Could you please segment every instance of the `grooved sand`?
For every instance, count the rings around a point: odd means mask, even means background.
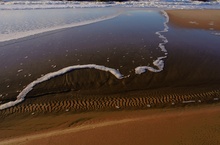
[[[173,106],[173,107],[178,106],[184,106],[189,104],[193,105],[194,104],[200,104],[216,102],[220,102],[220,90],[216,89],[217,90],[207,89],[200,89],[196,91],[192,89],[189,89],[188,92],[172,89],[160,90],[158,89],[154,91],[150,90],[146,91],[136,91],[122,94],[106,95],[86,95],[74,94],[74,92],[64,93],[56,95],[46,95],[41,97],[39,96],[35,98],[27,98],[24,102],[13,107],[8,108],[4,110],[0,111],[1,118],[4,118],[11,114],[20,114],[27,113],[31,114],[32,113],[36,114],[41,113],[71,112],[98,111],[124,110],[138,109],[157,108]],[[188,88],[182,88],[183,90]]]

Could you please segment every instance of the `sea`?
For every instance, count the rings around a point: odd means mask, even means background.
[[[0,22],[0,42],[2,42],[23,37],[29,36],[35,34],[49,31],[64,28],[77,26],[95,22],[108,19],[117,15],[121,12],[113,8],[148,8],[171,9],[220,9],[220,0],[206,2],[187,0],[150,0],[138,1],[116,2],[98,2],[60,1],[23,1],[13,1],[7,0],[5,1],[0,1]],[[85,8],[91,9],[94,8],[100,8],[100,10],[96,10],[84,11]]]

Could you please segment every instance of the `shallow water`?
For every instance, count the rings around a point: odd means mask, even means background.
[[[66,73],[38,85],[28,95],[28,97],[33,97],[45,94],[55,93],[69,91],[78,91],[82,90],[90,94],[94,90],[100,93],[111,93],[162,87],[201,86],[205,87],[215,85],[215,87],[219,85],[220,76],[219,75],[220,71],[217,66],[220,64],[219,49],[219,36],[208,30],[199,30],[182,28],[178,28],[170,24],[165,24],[169,17],[164,17],[159,10],[151,9],[130,9],[114,8],[115,12],[111,11],[106,12],[106,9],[96,9],[99,11],[105,11],[108,19],[103,21],[84,26],[56,30],[32,36],[0,43],[0,60],[2,69],[0,73],[0,97],[3,102],[13,99],[28,85],[39,78],[51,72],[55,72],[66,67],[76,65],[95,64],[105,66],[104,71],[92,69],[84,69]],[[161,57],[168,57],[161,64],[165,64],[164,69],[158,69],[160,73],[149,72],[139,75],[135,74],[135,68],[139,66],[147,66],[156,69],[154,62]],[[124,75],[126,79],[120,80],[105,71],[110,68],[120,72],[119,74]],[[87,9],[85,16],[86,20],[92,17],[88,11],[95,11],[95,9]],[[157,46],[161,43],[164,43],[165,51]],[[30,10],[23,10],[23,13],[28,13]],[[112,18],[112,14],[119,14],[121,14]],[[64,10],[68,15],[71,10]],[[79,10],[79,16],[82,9],[75,9],[74,11]],[[99,15],[93,19],[99,19]],[[53,19],[59,20],[59,18],[54,17]],[[50,10],[42,10],[45,12]]]
[[[110,8],[88,9],[83,8],[79,9],[44,9],[38,10],[40,9],[28,10],[1,10],[0,17],[1,17],[0,30],[0,42],[8,41],[9,40],[16,39],[36,34],[40,33],[54,30],[64,28],[72,27],[78,25],[83,25],[107,19],[115,16],[119,14],[119,13],[118,9],[113,9],[115,8],[109,9]]]
[[[134,69],[138,66],[150,66],[154,67],[153,62],[159,57],[164,56],[164,54],[158,46],[159,43],[164,42],[155,33],[164,29],[164,22],[166,18],[158,10],[130,10],[123,12],[120,16],[104,21],[84,26],[59,30],[41,34],[30,37],[0,43],[0,49],[1,59],[1,67],[4,68],[0,73],[1,77],[1,96],[4,98],[13,98],[30,83],[45,74],[59,70],[65,67],[74,65],[95,64],[102,65],[119,70],[124,75],[134,75]]]

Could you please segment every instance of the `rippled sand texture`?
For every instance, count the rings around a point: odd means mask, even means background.
[[[193,91],[190,88],[188,93],[186,88],[181,88],[186,90],[184,91],[181,90],[177,91],[173,89],[152,91],[139,91],[120,94],[112,95],[84,95],[72,94],[68,93],[56,95],[46,95],[43,97],[34,98],[25,100],[25,102],[19,105],[0,111],[1,118],[5,118],[9,115],[16,113],[17,114],[29,113],[31,115],[45,113],[47,114],[52,113],[78,112],[97,111],[109,111],[116,110],[114,111],[125,110],[147,109],[152,108],[174,107],[190,105],[199,105],[209,103],[214,103],[219,101],[220,91],[219,89],[214,90],[212,89],[209,90],[205,88],[202,90]]]

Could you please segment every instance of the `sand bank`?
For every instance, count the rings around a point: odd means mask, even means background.
[[[17,138],[11,138],[0,142],[2,144],[46,144],[68,144],[71,142],[75,144],[80,144],[95,145],[102,144],[131,145],[154,144],[163,145],[186,144],[193,145],[202,143],[216,145],[220,143],[219,133],[220,121],[219,115],[220,107],[218,103],[217,105],[171,109],[145,110],[146,111],[113,112],[78,114],[66,114],[55,116],[46,116],[30,117],[21,118],[17,117],[13,120],[5,120],[1,126],[1,134],[7,135],[7,129],[14,128],[14,132],[19,129],[25,131],[29,131],[29,135],[24,135],[17,133],[14,135],[21,135]],[[50,130],[53,125],[56,130]],[[12,126],[6,126],[5,124],[11,124]],[[4,123],[4,130],[2,126]]]
[[[168,10],[166,11],[170,18],[170,23],[180,27],[191,28],[203,29],[212,30],[220,30],[220,15],[219,10]]]

